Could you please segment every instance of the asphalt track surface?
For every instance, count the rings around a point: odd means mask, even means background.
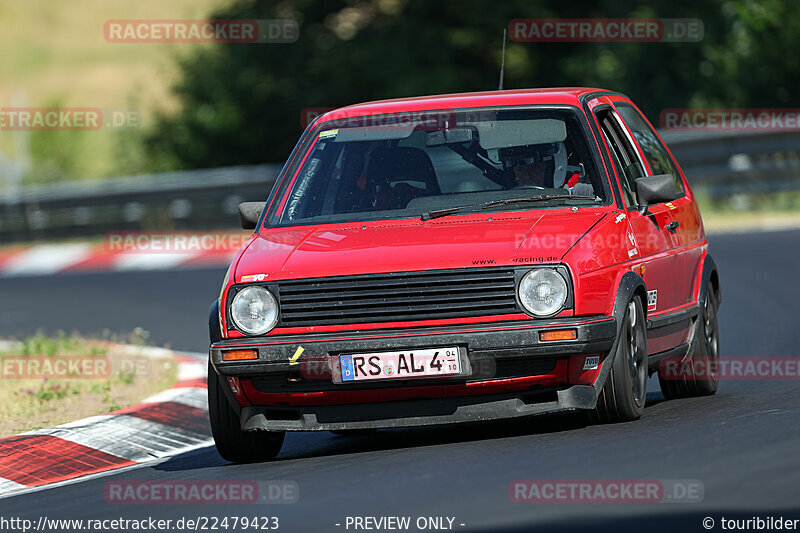
[[[345,531],[346,516],[411,516],[412,521],[421,516],[455,516],[454,531],[706,531],[701,523],[705,516],[713,518],[719,531],[721,518],[783,517],[800,519],[800,381],[723,381],[716,396],[663,402],[656,379],[649,380],[648,406],[640,422],[587,427],[578,416],[566,415],[455,427],[379,431],[374,434],[339,436],[326,432],[288,435],[282,452],[275,462],[252,465],[229,465],[209,446],[159,464],[0,500],[0,517],[111,518],[226,516],[277,516],[284,532]],[[0,280],[0,336],[21,336],[40,328],[98,334],[104,329],[122,333],[140,325],[151,333],[150,341],[186,350],[205,351],[207,306],[217,293],[224,269],[172,272],[117,273]],[[800,328],[797,324],[800,262],[800,230],[713,236],[710,248],[720,270],[723,293],[720,321],[722,356],[800,357]],[[104,483],[123,480],[292,480],[299,485],[299,502],[287,505],[111,505],[103,500]],[[508,485],[516,479],[679,479],[700,481],[704,488],[703,502],[643,504],[512,503]]]

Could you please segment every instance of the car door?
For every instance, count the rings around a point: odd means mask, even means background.
[[[684,275],[681,256],[676,253],[677,241],[669,225],[674,221],[671,208],[664,204],[652,205],[644,215],[638,211],[635,190],[635,179],[646,175],[647,169],[641,155],[624,123],[611,105],[601,105],[594,108],[594,114],[609,150],[617,175],[625,209],[625,217],[634,241],[628,252],[638,265],[644,266],[644,278],[648,291],[648,316],[669,313],[685,303],[683,295]],[[657,342],[652,348],[659,349]]]
[[[684,271],[682,291],[684,303],[692,302],[694,298],[694,288],[700,260],[702,256],[704,236],[699,211],[685,183],[685,179],[677,164],[651,125],[639,110],[630,102],[623,99],[611,99],[621,119],[625,122],[638,145],[648,166],[649,175],[671,174],[674,178],[676,199],[664,205],[670,209],[673,227],[672,231],[677,253],[681,256]]]

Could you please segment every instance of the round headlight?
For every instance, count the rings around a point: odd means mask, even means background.
[[[251,286],[243,289],[234,296],[230,310],[232,319],[237,327],[246,334],[256,335],[266,333],[274,327],[278,319],[278,305],[276,299],[266,288],[258,286]]]
[[[519,285],[518,292],[520,301],[526,310],[530,313],[537,316],[550,316],[561,310],[567,299],[568,293],[567,283],[559,273],[552,269],[541,268],[533,270],[524,275]]]

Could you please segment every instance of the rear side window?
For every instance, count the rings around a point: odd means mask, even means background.
[[[616,102],[615,104],[620,115],[626,123],[643,152],[652,170],[653,175],[668,174],[673,176],[675,187],[675,191],[678,195],[682,195],[684,191],[679,172],[669,155],[650,126],[644,119],[636,108],[624,102]]]

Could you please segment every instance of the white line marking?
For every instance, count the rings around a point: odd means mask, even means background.
[[[28,488],[24,485],[20,484],[13,481],[2,478],[0,478],[0,495],[10,492],[14,492],[23,489]]]
[[[178,370],[178,381],[184,381],[198,379],[207,377],[207,365],[204,363],[180,363]]]
[[[42,434],[51,434],[47,432],[59,429],[63,429],[67,430],[75,428],[83,428],[95,423],[99,423],[114,415],[97,415],[74,421],[65,423],[53,428],[43,428],[22,433],[19,435]]]
[[[171,358],[176,355],[174,351],[164,348],[151,346],[123,345],[119,345],[114,348],[119,350],[121,354],[128,355],[139,356],[156,359],[161,358]]]
[[[174,402],[206,410],[208,409],[207,396],[207,389],[199,387],[176,387],[161,392],[144,400],[143,403]]]
[[[176,267],[184,262],[194,258],[199,254],[189,253],[123,253],[115,257],[113,261],[113,265],[111,269],[116,271],[137,270],[168,269]]]
[[[108,415],[102,420],[92,420],[89,424],[82,426],[72,424],[68,427],[58,427],[33,431],[28,434],[50,435],[136,462],[141,462],[154,458],[161,458],[174,455],[180,450],[206,441],[208,436],[168,426],[128,415]]]
[[[87,243],[78,243],[76,244],[65,244],[43,245],[34,246],[14,256],[7,261],[2,271],[2,275],[36,275],[56,273],[90,257],[91,245]]]
[[[174,352],[173,350],[172,354],[179,356],[184,356],[194,358],[199,360],[202,362],[207,362],[208,357],[208,353],[196,352]]]

